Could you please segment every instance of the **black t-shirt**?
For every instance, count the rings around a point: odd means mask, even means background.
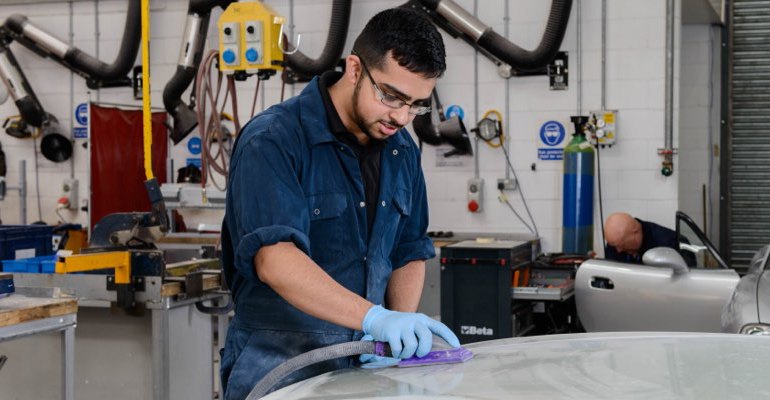
[[[367,231],[371,233],[376,212],[379,193],[381,152],[385,145],[385,141],[371,139],[367,145],[360,144],[358,140],[344,125],[332,102],[328,89],[341,78],[343,74],[337,71],[328,71],[321,75],[319,81],[319,86],[321,97],[325,107],[330,130],[341,142],[351,148],[358,159],[364,185],[366,207],[367,213]]]
[[[605,246],[605,259],[628,263],[642,264],[642,257],[645,252],[656,247],[668,247],[679,251],[679,242],[675,231],[651,222],[644,221],[637,218],[635,219],[642,224],[642,244],[637,256],[625,253],[618,253],[614,247],[610,246]]]

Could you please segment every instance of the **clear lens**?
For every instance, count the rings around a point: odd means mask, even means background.
[[[740,333],[743,334],[753,335],[766,336],[770,336],[770,325],[762,324],[756,323],[758,324],[750,324],[746,325],[741,329]]]
[[[431,107],[423,106],[411,106],[408,112],[413,115],[422,115],[427,113],[431,111]]]
[[[376,88],[382,103],[392,108],[397,109],[402,107],[407,103],[402,100],[398,98],[380,91],[376,84],[374,87]]]
[[[374,86],[377,93],[382,103],[391,108],[395,109],[399,109],[408,104],[403,100],[383,92],[375,85]],[[422,115],[427,113],[431,111],[431,107],[415,105],[409,105],[409,109],[408,112],[413,115]]]
[[[402,108],[404,106],[408,104],[409,108],[408,113],[414,115],[422,115],[431,111],[431,107],[410,104],[400,98],[384,92],[380,89],[372,77],[362,59],[361,63],[369,79],[372,84],[377,96],[383,104],[391,108],[396,109]]]

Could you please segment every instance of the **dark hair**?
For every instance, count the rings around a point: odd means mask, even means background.
[[[386,57],[389,51],[399,65],[414,73],[417,73],[429,78],[440,77],[446,69],[445,50],[441,35],[429,20],[416,12],[406,9],[394,8],[380,12],[370,19],[353,45],[353,52],[363,58],[364,62],[372,68],[380,69],[384,67]]]

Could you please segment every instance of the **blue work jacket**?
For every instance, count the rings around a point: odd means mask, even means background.
[[[222,360],[223,378],[229,392],[239,386],[241,391],[281,362],[300,353],[327,345],[360,339],[361,333],[308,315],[295,308],[257,278],[253,258],[262,246],[291,241],[342,286],[376,304],[383,304],[386,288],[392,272],[410,261],[428,259],[435,255],[431,240],[427,236],[428,212],[424,178],[420,165],[420,152],[404,128],[387,140],[381,154],[380,192],[371,235],[367,232],[365,192],[359,163],[352,149],[338,140],[330,130],[318,83],[315,77],[298,96],[270,108],[249,122],[238,137],[231,159],[222,241],[224,271],[235,302],[235,317],[231,326]],[[308,376],[348,365],[346,361],[312,371]]]
[[[670,229],[654,223],[635,218],[641,224],[642,236],[642,242],[637,256],[626,253],[618,253],[615,247],[609,245],[605,246],[605,258],[611,260],[628,263],[639,264],[643,264],[642,257],[644,253],[653,248],[658,247],[668,247],[679,251],[679,241],[676,232]],[[686,261],[690,264],[689,260],[685,257]]]

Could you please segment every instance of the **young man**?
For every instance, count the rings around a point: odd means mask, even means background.
[[[611,260],[630,263],[641,264],[643,255],[647,250],[657,247],[669,247],[679,251],[679,244],[676,232],[654,223],[637,219],[626,213],[613,213],[607,219],[604,226],[606,242],[605,253],[605,258]]]
[[[435,256],[431,240],[425,235],[428,223],[427,201],[419,151],[404,128],[417,114],[429,112],[431,91],[445,68],[445,53],[441,35],[426,19],[408,10],[394,9],[379,13],[369,21],[347,57],[345,73],[329,72],[312,80],[299,96],[266,110],[243,127],[232,156],[222,240],[224,269],[237,307],[222,356],[221,376],[227,399],[242,399],[267,372],[291,357],[324,346],[366,338],[389,343],[397,359],[425,355],[431,348],[434,333],[456,348],[460,342],[445,325],[416,312],[424,279],[425,260]],[[340,359],[310,366],[282,382],[280,386],[328,371],[351,366],[354,360]],[[387,365],[389,361],[369,356],[361,359]]]

